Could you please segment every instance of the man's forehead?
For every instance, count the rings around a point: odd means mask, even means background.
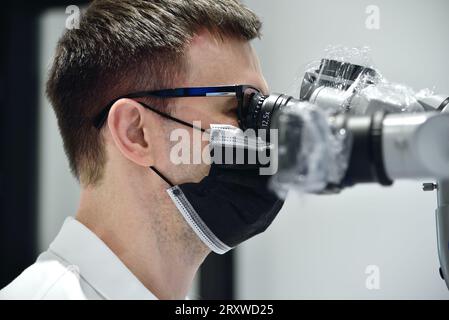
[[[248,78],[254,78],[260,72],[257,59],[251,46],[249,41],[226,37],[222,39],[207,32],[201,32],[194,37],[187,49],[188,71],[189,82],[201,82],[210,81],[215,82],[207,84],[233,84],[240,79]]]

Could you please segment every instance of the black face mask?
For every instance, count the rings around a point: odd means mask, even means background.
[[[212,163],[209,174],[198,183],[187,183],[175,186],[160,172],[154,167],[150,168],[171,186],[167,191],[176,206],[186,221],[202,241],[215,253],[222,254],[228,251],[242,242],[266,230],[281,209],[284,202],[268,188],[269,176],[260,174],[258,165],[232,164],[220,164]],[[158,112],[161,116],[196,129],[204,130],[163,113]]]

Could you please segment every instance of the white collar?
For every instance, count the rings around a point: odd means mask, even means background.
[[[69,264],[79,267],[80,276],[86,281],[99,293],[107,299],[119,300],[121,299],[152,300],[157,299],[132,273],[123,263],[107,246],[104,242],[85,226],[81,223],[70,216],[65,221],[58,235],[50,246],[50,250]]]

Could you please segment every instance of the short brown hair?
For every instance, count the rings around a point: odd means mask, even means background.
[[[251,40],[260,36],[261,23],[257,16],[237,0],[94,0],[81,19],[79,28],[67,31],[59,41],[47,84],[47,93],[56,114],[65,149],[72,172],[83,185],[96,184],[102,177],[104,164],[106,160],[102,136],[92,124],[92,118],[111,100],[121,95],[135,91],[166,88],[174,85],[184,71],[184,49],[195,34],[204,28],[221,37],[230,37]]]

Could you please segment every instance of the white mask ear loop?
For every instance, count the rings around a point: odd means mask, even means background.
[[[203,243],[212,251],[218,254],[223,254],[232,249],[232,248],[227,245],[220,240],[209,228],[204,222],[190,202],[182,191],[178,185],[167,190],[167,192],[180,213],[188,224]]]
[[[167,192],[180,213],[202,242],[208,246],[210,250],[211,250],[218,254],[223,254],[232,249],[221,241],[207,226],[200,217],[194,208],[185,196],[179,186],[175,186],[158,170],[154,166],[148,167],[155,172],[160,178],[170,185],[170,187]]]

